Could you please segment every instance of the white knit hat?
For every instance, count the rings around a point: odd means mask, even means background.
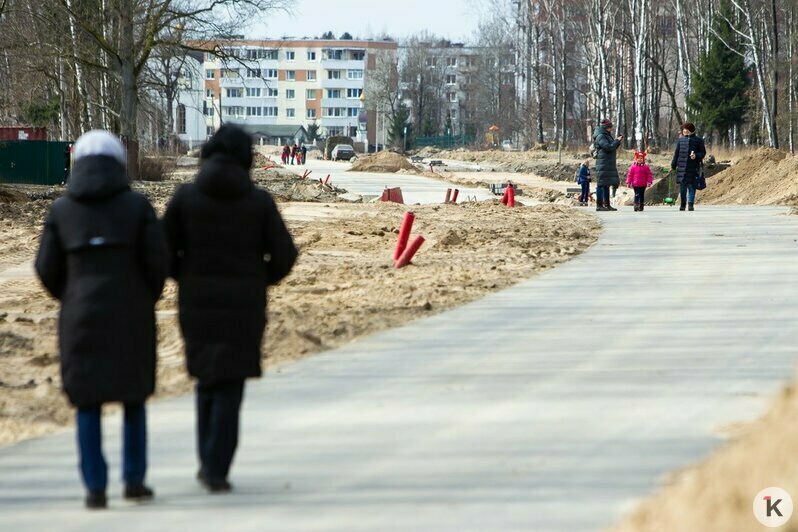
[[[126,152],[124,147],[119,138],[108,131],[102,130],[92,130],[82,135],[76,142],[74,146],[73,160],[77,161],[84,157],[91,156],[106,156],[111,157],[118,161],[121,165],[126,165]]]

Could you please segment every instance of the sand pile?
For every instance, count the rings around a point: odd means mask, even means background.
[[[597,238],[600,228],[595,218],[558,205],[509,209],[493,202],[413,207],[416,217],[413,233],[428,238],[410,267],[393,270],[391,256],[406,207],[397,204],[331,205],[284,203],[280,205],[302,254],[290,277],[269,292],[269,324],[264,347],[270,362],[276,364],[344,344],[358,337],[439,312],[506,287],[559,264],[584,251]],[[0,269],[0,444],[42,434],[72,422],[73,414],[61,393],[56,338],[58,304],[46,295],[35,278],[4,275],[7,268],[30,261],[34,255],[44,211],[35,217],[0,214],[0,259],[13,261]],[[176,318],[176,287],[171,281],[158,305],[159,339],[158,395],[162,397],[191,390],[183,365],[182,343]],[[160,211],[178,183],[148,184],[144,189]]]
[[[707,189],[698,195],[698,201],[705,203],[716,204],[798,205],[798,159],[782,151],[762,147],[751,155],[739,159],[733,166],[709,179]]]
[[[372,155],[358,157],[349,171],[362,172],[395,173],[401,170],[414,171],[417,169],[405,157],[396,153],[388,151],[382,151]]]

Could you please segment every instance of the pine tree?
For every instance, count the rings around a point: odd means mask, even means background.
[[[742,49],[737,43],[734,30],[727,21],[733,19],[730,7],[727,1],[721,1],[720,16],[716,17],[715,32],[711,37],[711,44],[708,53],[703,56],[698,70],[694,71],[692,87],[693,91],[687,102],[698,128],[707,136],[717,131],[723,141],[728,142],[729,130],[736,125],[742,125],[750,105],[748,90],[749,86],[748,77],[749,70],[741,54]]]

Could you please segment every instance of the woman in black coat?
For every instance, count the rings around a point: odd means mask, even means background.
[[[212,492],[229,491],[231,487],[227,479],[237,444],[239,411],[243,395],[244,379],[261,376],[261,348],[266,320],[266,288],[279,281],[289,273],[297,257],[297,251],[272,198],[267,191],[255,187],[249,175],[252,162],[252,141],[249,135],[235,125],[223,125],[203,147],[201,168],[194,183],[180,186],[167,208],[164,221],[171,257],[171,275],[178,281],[180,322],[185,342],[188,371],[196,380],[198,453],[200,462],[199,480]]]
[[[605,118],[596,128],[593,135],[594,143],[594,150],[596,154],[595,173],[597,177],[596,211],[617,211],[610,205],[610,187],[618,187],[620,183],[616,160],[616,154],[623,136],[612,137],[613,123]]]
[[[706,151],[704,140],[695,134],[695,125],[689,122],[682,124],[682,136],[677,142],[671,165],[672,170],[677,170],[677,181],[680,186],[680,211],[685,211],[686,205],[689,211],[694,211],[697,180]]]
[[[166,250],[161,228],[149,202],[143,195],[130,191],[125,168],[125,152],[120,140],[106,131],[92,131],[82,136],[74,146],[74,166],[65,195],[54,203],[46,221],[35,266],[40,279],[49,292],[60,301],[59,338],[62,381],[67,396],[77,408],[77,429],[83,479],[88,491],[86,503],[89,508],[106,508],[107,468],[101,445],[101,405],[110,402],[124,402],[124,463],[125,499],[151,498],[154,493],[144,485],[146,469],[146,426],[144,400],[155,391],[156,335],[154,306],[161,293],[166,273]]]

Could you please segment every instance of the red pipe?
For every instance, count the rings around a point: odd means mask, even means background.
[[[452,189],[450,188],[448,188],[446,192],[445,199],[444,203],[449,204],[452,191]]]
[[[454,189],[453,195],[451,199],[452,204],[456,204],[459,193],[459,189]]]
[[[324,184],[328,184],[330,179],[330,176],[329,173],[324,182]]]
[[[419,235],[413,241],[410,246],[406,248],[399,258],[395,263],[395,268],[399,269],[405,266],[410,263],[412,259],[425,240],[424,237]]]
[[[509,185],[507,191],[508,191],[508,195],[507,206],[510,207],[514,207],[515,205],[515,196],[514,187],[513,185]]]
[[[405,213],[403,222],[401,227],[397,244],[393,257],[394,262],[395,261],[399,260],[406,248],[411,232],[415,216],[413,212],[409,211]]]

